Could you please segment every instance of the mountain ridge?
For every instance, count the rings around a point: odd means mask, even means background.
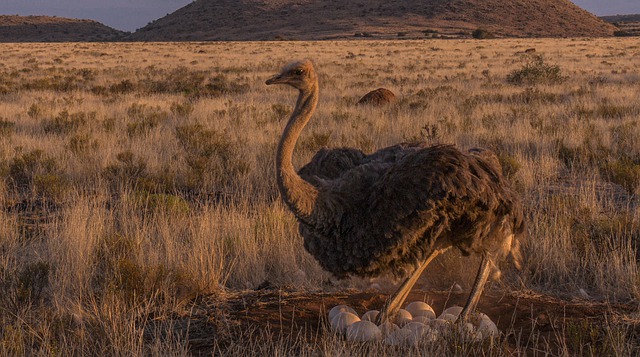
[[[38,16],[0,15],[0,42],[64,42],[85,41],[89,42],[100,41],[114,41],[123,39],[128,33],[120,31],[93,20],[78,19],[50,16]]]
[[[377,0],[354,0],[347,2],[340,0],[197,0],[170,14],[154,21],[132,34],[132,39],[147,41],[266,40],[284,39],[317,40],[360,37],[360,36],[386,38],[431,36],[435,33],[447,37],[468,37],[474,29],[485,28],[500,37],[588,37],[611,36],[616,28],[566,0]]]

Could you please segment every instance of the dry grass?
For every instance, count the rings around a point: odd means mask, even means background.
[[[505,285],[565,298],[589,298],[601,301],[638,301],[640,294],[637,245],[640,238],[640,146],[636,145],[640,134],[640,47],[630,39],[591,40],[503,40],[465,41],[83,44],[5,44],[0,59],[0,291],[0,355],[186,355],[186,336],[153,328],[153,322],[183,310],[197,295],[214,293],[224,300],[225,292],[253,288],[266,281],[275,286],[289,285],[316,291],[329,278],[303,249],[294,219],[279,201],[273,175],[275,147],[296,94],[285,88],[265,88],[264,80],[292,58],[314,58],[321,78],[321,99],[317,114],[301,138],[295,164],[305,163],[320,146],[357,146],[369,152],[407,139],[452,143],[464,148],[482,145],[496,150],[528,209],[529,235],[524,243],[525,263],[523,273],[506,275]],[[219,353],[250,354],[343,354],[344,342],[330,338],[311,341],[295,337],[268,344],[245,344],[232,338],[216,348]],[[361,95],[383,85],[401,98],[395,105],[379,109],[354,105]],[[640,345],[613,322],[609,340],[622,355],[635,353]],[[530,71],[525,82],[508,81],[534,64],[550,69],[556,81]],[[473,346],[459,353],[509,354],[496,346]],[[589,333],[577,327],[577,345],[559,346],[569,354],[591,345],[579,339]],[[450,285],[455,278],[466,287],[468,274],[452,271],[437,278]],[[512,349],[523,352],[536,336],[525,336]],[[367,346],[347,350],[344,354],[371,352]],[[522,51],[535,46],[537,59]],[[455,255],[441,260],[456,267]]]

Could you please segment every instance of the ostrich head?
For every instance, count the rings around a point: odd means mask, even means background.
[[[310,89],[317,81],[316,74],[312,62],[309,60],[304,60],[291,63],[284,67],[280,74],[275,75],[266,81],[266,85],[277,84],[287,84],[302,91]]]

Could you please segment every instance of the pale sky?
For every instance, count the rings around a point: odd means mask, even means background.
[[[144,26],[151,21],[169,14],[193,1],[190,0],[0,0],[0,14],[11,15],[43,15],[76,18],[95,20],[117,29],[127,31],[133,31]],[[640,0],[571,0],[577,5],[597,15],[634,14],[640,14]]]

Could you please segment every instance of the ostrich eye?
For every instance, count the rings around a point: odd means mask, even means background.
[[[297,69],[292,72],[296,75],[302,75],[304,72],[305,71],[301,69]]]

